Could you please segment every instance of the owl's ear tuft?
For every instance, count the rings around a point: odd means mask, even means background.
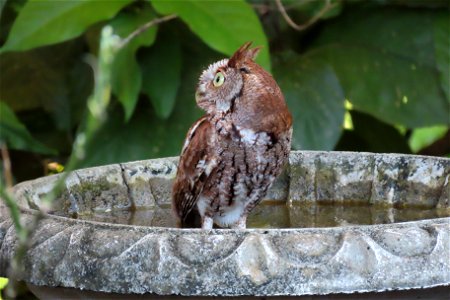
[[[232,56],[229,60],[228,62],[228,66],[235,68],[238,64],[242,63],[248,60],[254,60],[261,49],[261,46],[260,46],[250,49],[252,42],[247,42],[241,46]]]

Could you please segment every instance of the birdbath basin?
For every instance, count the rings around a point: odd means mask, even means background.
[[[37,286],[57,286],[116,293],[152,293],[162,295],[293,295],[343,293],[434,287],[450,284],[450,183],[450,159],[408,155],[341,152],[303,152],[291,152],[287,168],[274,184],[266,198],[250,216],[246,230],[216,229],[208,231],[197,229],[177,229],[170,210],[171,186],[176,173],[177,158],[164,158],[77,170],[68,177],[62,194],[55,202],[52,211],[41,220],[30,241],[30,248],[24,260],[25,270],[20,279]],[[31,222],[43,196],[51,190],[60,174],[17,184],[12,191],[19,202],[25,222]],[[0,210],[0,275],[5,277],[17,245],[17,239],[12,221],[3,206]]]

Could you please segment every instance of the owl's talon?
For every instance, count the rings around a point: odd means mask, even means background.
[[[209,230],[211,230],[213,227],[213,219],[211,217],[207,217],[205,216],[202,221],[202,229]]]
[[[247,217],[245,214],[244,216],[240,216],[242,217],[234,224],[229,227],[232,229],[246,229],[246,221]]]

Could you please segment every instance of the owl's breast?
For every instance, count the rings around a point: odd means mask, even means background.
[[[235,217],[249,212],[261,199],[265,194],[270,185],[279,174],[287,158],[290,146],[290,132],[275,139],[268,132],[259,132],[234,126],[233,133],[227,136],[216,134],[215,150],[218,164],[208,181],[208,185],[204,190],[205,199],[212,199],[209,215],[214,216],[215,222],[223,226],[231,224]]]

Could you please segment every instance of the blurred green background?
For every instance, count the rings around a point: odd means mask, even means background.
[[[87,148],[81,167],[152,158],[178,155],[188,128],[202,113],[195,105],[194,95],[198,76],[210,63],[230,55],[245,41],[264,46],[257,61],[274,75],[282,90],[294,118],[293,149],[312,150],[337,150],[412,153],[449,156],[450,93],[449,88],[450,32],[449,2],[445,0],[382,0],[372,1],[340,0],[318,1],[305,0],[281,1],[287,15],[297,24],[306,28],[296,30],[289,25],[275,1],[192,1],[148,1],[142,0],[102,1],[64,1],[0,0],[0,141],[9,149],[15,182],[33,178],[60,171],[70,155],[75,138],[82,131],[87,115],[86,102],[94,86],[100,30],[108,23],[122,39],[152,20],[173,14],[178,17],[149,28],[120,51],[114,61],[112,79],[113,98],[108,108],[108,118]]]

